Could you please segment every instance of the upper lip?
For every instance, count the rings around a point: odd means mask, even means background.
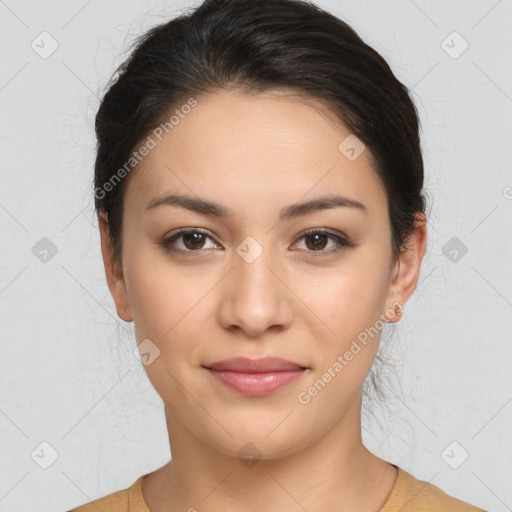
[[[307,368],[297,363],[282,358],[274,357],[266,357],[258,359],[251,359],[243,357],[236,357],[232,358],[226,359],[204,366],[207,368],[215,370],[225,370],[243,373],[264,373],[276,371],[292,371]]]

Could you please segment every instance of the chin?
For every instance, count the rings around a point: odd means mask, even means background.
[[[206,433],[202,440],[213,448],[231,457],[239,458],[242,462],[246,459],[260,459],[264,460],[279,459],[291,455],[314,441],[304,424],[300,425],[296,424],[297,418],[292,419],[293,415],[283,421],[287,414],[281,414],[279,418],[272,417],[272,421],[266,421],[261,415],[256,418],[248,416],[243,420],[238,420],[227,422],[232,427],[228,429],[232,437],[222,430],[222,434],[217,428],[215,433],[220,435],[212,436],[213,432]]]

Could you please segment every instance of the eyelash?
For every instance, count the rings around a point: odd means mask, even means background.
[[[316,257],[330,255],[339,251],[345,248],[350,248],[356,246],[345,237],[334,233],[324,228],[311,228],[311,229],[304,231],[300,236],[297,241],[299,241],[308,236],[315,234],[319,234],[327,236],[337,244],[335,248],[327,250],[319,250],[317,251],[309,250],[305,251],[312,254]],[[168,252],[184,254],[191,253],[199,253],[203,251],[201,249],[195,250],[188,250],[178,249],[170,245],[173,243],[184,235],[194,233],[202,234],[216,243],[214,239],[206,232],[198,228],[186,228],[178,231],[171,236],[158,243]]]

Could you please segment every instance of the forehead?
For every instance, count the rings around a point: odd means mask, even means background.
[[[150,134],[155,144],[130,177],[125,199],[128,207],[134,209],[140,214],[151,200],[164,193],[179,193],[204,197],[223,203],[228,203],[231,210],[246,210],[251,205],[267,209],[331,193],[338,193],[364,203],[376,215],[382,215],[387,209],[383,187],[374,169],[374,160],[368,148],[355,159],[350,159],[339,149],[345,140],[352,141],[350,130],[333,115],[322,103],[302,98],[292,91],[269,92],[257,95],[248,95],[235,90],[221,92],[197,98],[197,105],[187,113],[175,118],[173,128],[158,138]]]

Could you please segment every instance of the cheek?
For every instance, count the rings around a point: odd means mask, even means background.
[[[196,365],[200,364],[202,354],[200,349],[199,340],[203,339],[198,331],[203,323],[194,321],[202,314],[200,299],[207,289],[202,291],[203,285],[194,286],[190,278],[184,277],[182,273],[174,272],[168,265],[166,269],[148,265],[144,269],[138,266],[134,258],[129,278],[129,293],[133,316],[136,339],[138,344],[147,339],[152,340],[150,346],[153,351],[152,361],[143,368],[157,393],[172,407],[183,407],[184,401],[182,383],[190,382],[188,365]],[[191,408],[194,404],[188,404]]]
[[[144,233],[140,233],[134,228],[124,232],[123,264],[128,297],[136,330],[144,337],[153,338],[162,337],[185,313],[184,299],[188,288],[183,286],[183,277],[167,260],[163,249],[152,241]],[[141,337],[137,336],[138,341]]]
[[[307,306],[305,313],[321,325],[323,324],[326,335],[332,340],[342,341],[355,336],[366,328],[372,326],[379,317],[384,308],[388,290],[389,279],[385,260],[375,261],[369,249],[359,252],[335,269],[312,276],[301,276],[297,281],[296,293]]]
[[[210,280],[207,275],[191,268],[175,267],[163,258],[148,251],[144,254],[133,251],[130,260],[126,260],[128,291],[130,305],[132,310],[137,342],[148,338],[157,346],[169,365],[175,367],[180,361],[191,360],[195,361],[200,359],[200,352],[196,344],[205,336],[200,334],[207,321],[211,321],[211,306],[207,292],[215,285],[214,275]]]
[[[359,391],[373,364],[378,347],[381,333],[385,324],[380,316],[382,303],[380,290],[368,291],[369,286],[361,287],[361,280],[349,277],[331,282],[324,289],[324,293],[307,304],[323,320],[313,319],[314,325],[311,329],[316,351],[316,362],[314,370],[300,391],[301,395],[297,397],[300,404],[308,404],[307,414],[325,415],[325,408],[331,408],[335,404],[335,409],[330,414],[331,418],[337,418],[349,407],[349,403],[359,396]],[[328,333],[324,336],[320,335],[320,331]]]
[[[162,282],[162,277],[158,278],[157,273],[149,268],[147,269],[141,269],[130,273],[128,294],[133,316],[138,341],[141,341],[141,336],[144,338],[158,338],[172,326],[174,309],[173,304],[169,304],[172,294],[172,290]]]
[[[153,247],[145,250],[135,244],[126,244],[125,276],[128,298],[132,312],[138,342],[145,338],[149,338],[156,341],[163,338],[165,334],[172,328],[185,313],[185,302],[184,297],[186,290],[173,274],[172,267],[163,264],[164,259],[159,255],[159,251]]]
[[[369,248],[357,253],[354,258],[337,268],[335,272],[318,278],[316,288],[311,286],[313,280],[309,278],[302,281],[304,284],[299,293],[308,298],[304,301],[315,314],[307,313],[312,323],[310,327],[318,350],[317,364],[314,373],[308,381],[308,387],[303,390],[304,402],[310,400],[316,404],[309,411],[328,403],[335,403],[343,410],[347,403],[356,396],[371,368],[377,351],[381,333],[385,324],[381,316],[384,311],[388,287],[387,261],[383,259],[376,261],[372,254],[373,250]]]

